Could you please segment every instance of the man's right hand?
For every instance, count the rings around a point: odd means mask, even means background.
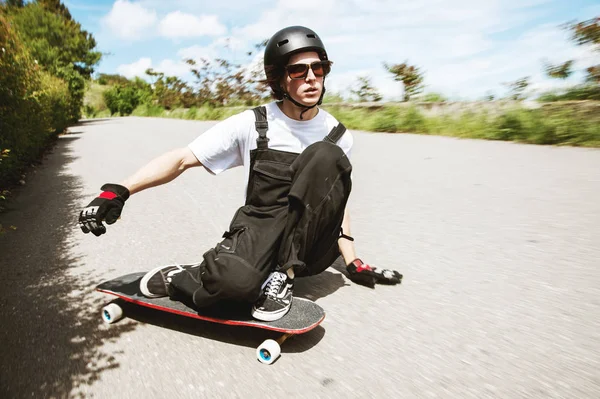
[[[106,232],[106,228],[102,223],[103,221],[110,225],[116,222],[120,216],[125,202],[130,197],[130,192],[126,187],[116,184],[105,184],[101,187],[102,193],[96,198],[85,208],[80,212],[79,219],[79,223],[80,227],[85,234],[91,232],[96,236],[100,236]]]

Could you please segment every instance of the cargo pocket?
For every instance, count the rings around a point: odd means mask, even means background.
[[[204,289],[195,294],[195,301],[207,303],[219,299],[226,299],[248,301],[255,301],[260,293],[260,287],[265,278],[264,271],[257,268],[251,248],[253,239],[249,236],[251,229],[246,226],[240,226],[231,229],[223,235],[224,239],[211,251],[205,257],[206,269],[202,276],[203,285]]]
[[[215,248],[216,254],[225,253],[230,253],[232,254],[236,252],[240,243],[240,236],[249,229],[245,226],[238,226],[240,227],[235,227],[228,231],[223,234],[223,239]]]
[[[252,175],[251,203],[256,206],[283,204],[287,201],[287,195],[292,182],[293,172],[289,164],[272,161],[257,160],[254,165],[252,171]]]

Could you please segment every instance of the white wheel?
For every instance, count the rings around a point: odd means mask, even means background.
[[[105,323],[111,324],[121,319],[123,315],[123,311],[121,307],[115,303],[111,303],[102,309],[102,317]]]
[[[267,364],[272,364],[280,355],[281,351],[280,346],[275,340],[267,339],[258,347],[256,352],[258,360],[262,363]]]

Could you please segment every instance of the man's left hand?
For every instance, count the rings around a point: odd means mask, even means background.
[[[395,285],[401,283],[403,275],[394,270],[376,268],[364,263],[361,259],[358,258],[349,263],[346,268],[352,281],[359,284],[368,286],[373,288],[376,283],[390,285]]]

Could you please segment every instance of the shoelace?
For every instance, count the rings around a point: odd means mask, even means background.
[[[269,296],[276,296],[278,293],[282,284],[286,281],[286,276],[285,274],[280,272],[275,272],[277,273],[274,273],[271,279],[267,284],[266,289],[266,295]]]

